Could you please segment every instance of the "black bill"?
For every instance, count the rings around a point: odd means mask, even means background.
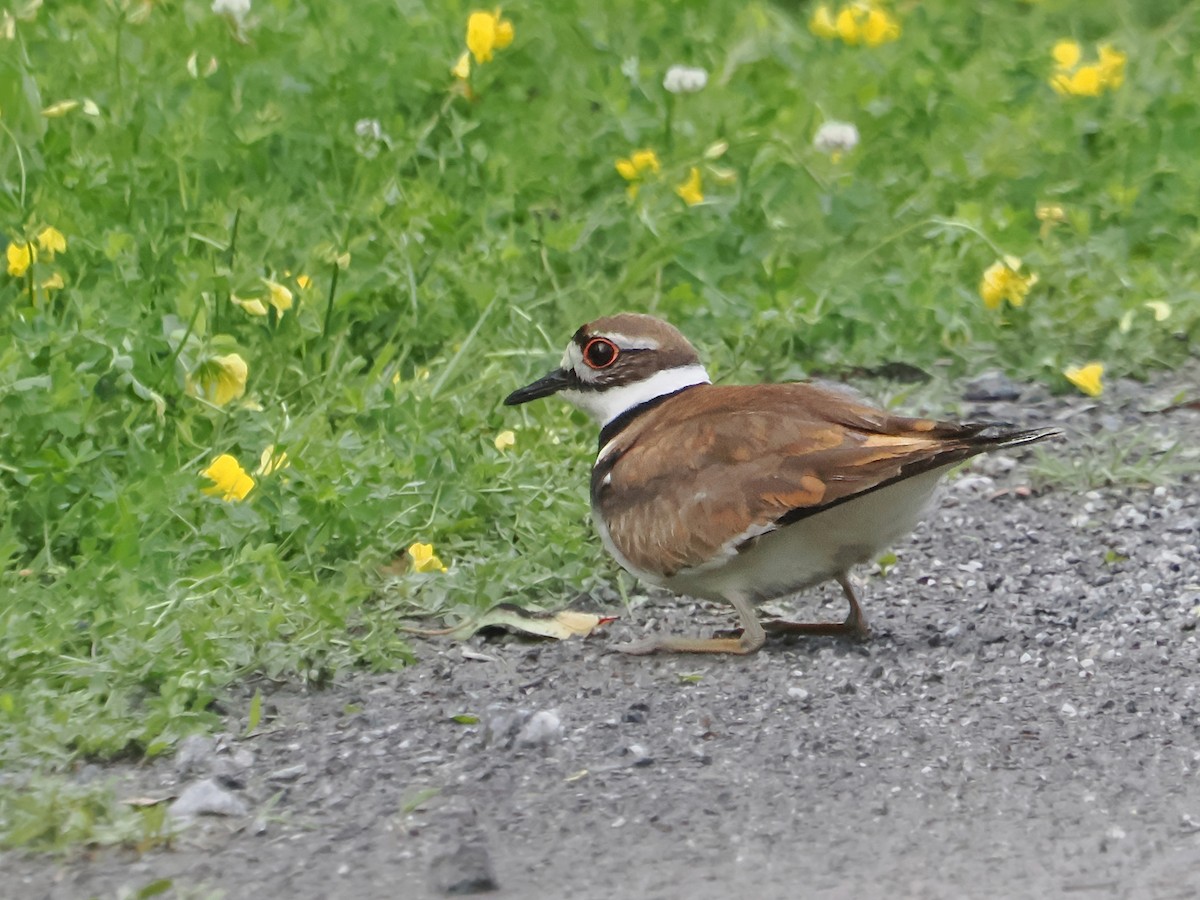
[[[575,380],[574,373],[568,370],[556,369],[534,382],[511,393],[504,401],[504,405],[517,405],[551,395],[563,389],[575,386]]]

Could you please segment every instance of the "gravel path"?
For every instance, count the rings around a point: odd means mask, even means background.
[[[109,767],[124,795],[184,795],[190,803],[225,805],[226,816],[196,816],[168,850],[77,855],[66,861],[10,853],[0,858],[13,897],[127,897],[160,878],[172,879],[172,896],[241,898],[422,897],[489,888],[503,898],[1024,898],[1194,898],[1200,892],[1200,409],[1167,408],[1183,389],[1194,402],[1200,371],[1194,366],[1157,385],[1114,384],[1100,404],[1027,395],[1017,404],[987,403],[988,415],[1040,424],[1059,421],[1072,437],[1054,451],[1094,466],[1106,431],[1134,428],[1147,447],[1182,442],[1185,472],[1163,487],[1126,486],[1087,491],[1064,485],[1034,496],[1020,490],[1026,469],[989,459],[950,485],[888,574],[866,577],[863,607],[876,634],[868,643],[772,637],[753,659],[625,658],[608,647],[654,627],[697,633],[731,626],[730,610],[657,596],[588,640],[537,644],[507,637],[419,645],[420,664],[387,676],[348,675],[323,692],[284,687],[268,695],[262,727],[249,739],[191,739],[171,761]],[[796,612],[839,618],[843,611],[837,590],[801,596]]]

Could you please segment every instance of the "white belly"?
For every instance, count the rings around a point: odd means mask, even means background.
[[[724,599],[734,592],[759,603],[813,586],[848,571],[851,566],[872,560],[893,543],[913,530],[936,488],[938,480],[951,466],[946,466],[903,480],[761,536],[751,547],[718,563],[686,570],[666,580],[652,579],[675,592],[699,598]]]

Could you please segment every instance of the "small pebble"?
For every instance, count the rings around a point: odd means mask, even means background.
[[[470,839],[463,841],[449,851],[438,855],[432,863],[432,879],[439,890],[446,895],[457,896],[485,893],[498,890],[499,886],[487,845],[480,839]]]
[[[301,763],[273,771],[267,776],[269,781],[284,782],[289,782],[294,781],[307,772],[307,764]]]
[[[233,816],[242,816],[248,812],[248,807],[241,798],[218,785],[214,779],[204,779],[189,785],[171,805],[169,811],[173,817],[190,817],[200,815]]]
[[[516,747],[546,747],[562,739],[563,733],[563,725],[557,713],[552,710],[543,710],[532,715],[525,723],[516,736]]]

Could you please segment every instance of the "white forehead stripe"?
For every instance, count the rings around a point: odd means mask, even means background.
[[[618,348],[625,350],[655,350],[660,349],[660,343],[656,340],[647,336],[637,337],[629,337],[625,335],[617,333],[610,333],[605,336],[618,346]]]

